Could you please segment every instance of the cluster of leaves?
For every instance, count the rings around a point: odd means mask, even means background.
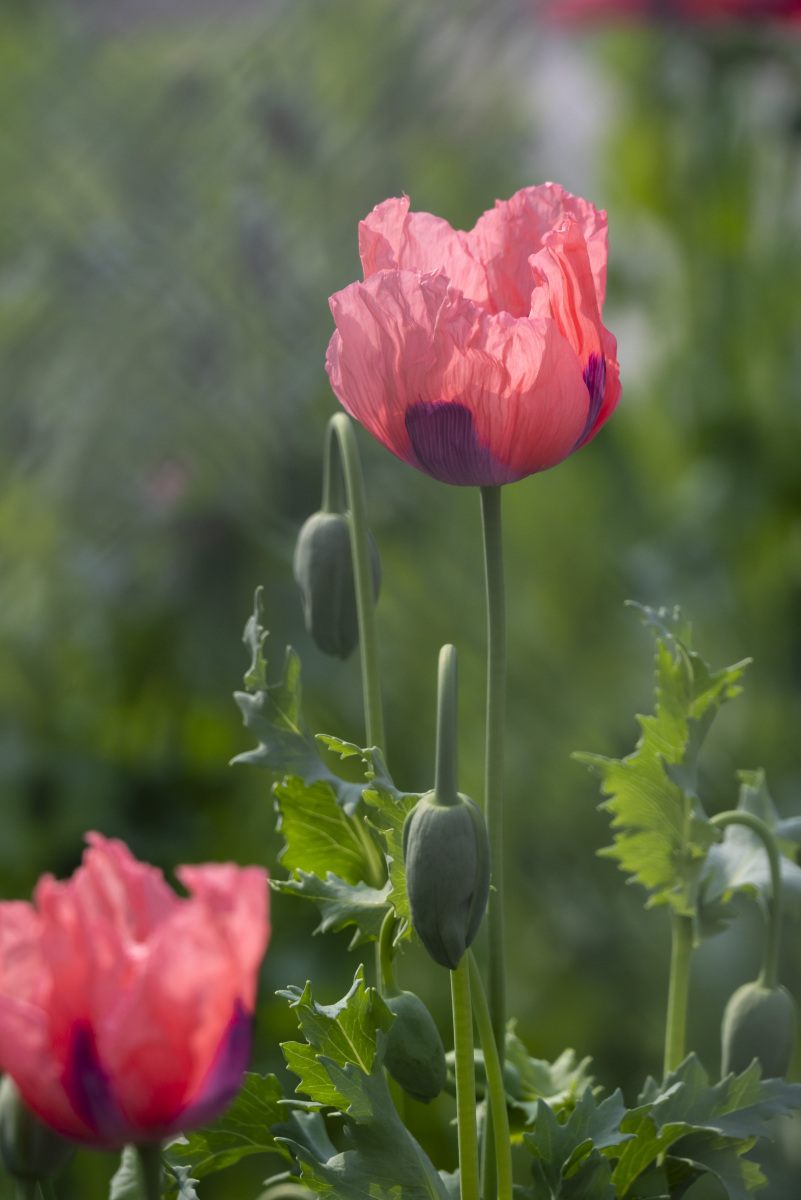
[[[618,860],[620,868],[649,891],[648,905],[667,905],[678,914],[692,918],[698,937],[717,932],[734,913],[727,903],[737,891],[752,895],[764,907],[771,892],[767,852],[757,835],[741,826],[730,825],[722,836],[708,818],[698,794],[699,755],[708,731],[722,705],[741,693],[740,681],[749,659],[713,673],[692,646],[692,629],[679,610],[655,609],[634,605],[656,636],[656,703],[654,715],[637,717],[643,732],[632,755],[620,760],[584,753],[574,755],[599,775],[606,799],[601,806],[613,815],[614,845],[600,852]],[[767,790],[763,771],[740,771],[739,809],[761,817],[779,840],[784,898],[797,910],[801,904],[801,869],[795,863],[795,849],[801,842],[801,821],[780,819]]]
[[[757,1138],[768,1133],[767,1122],[801,1104],[801,1087],[778,1080],[761,1081],[758,1064],[714,1086],[693,1054],[660,1085],[649,1078],[635,1108],[627,1109],[619,1091],[600,1101],[594,1092],[586,1061],[577,1064],[569,1051],[555,1065],[533,1060],[510,1027],[507,1043],[510,1053],[507,1083],[509,1104],[524,1116],[523,1143],[531,1156],[531,1185],[518,1189],[519,1200],[612,1200],[616,1197],[665,1198],[677,1195],[702,1174],[716,1177],[732,1200],[744,1200],[765,1182],[757,1165],[744,1157]],[[297,1015],[304,1040],[283,1045],[288,1066],[298,1076],[301,1099],[282,1100],[276,1078],[250,1075],[234,1107],[214,1124],[174,1143],[168,1153],[170,1175],[165,1200],[193,1200],[194,1182],[249,1155],[269,1151],[283,1156],[290,1168],[267,1183],[295,1177],[324,1200],[349,1200],[369,1194],[376,1200],[394,1200],[399,1194],[417,1200],[448,1200],[459,1178],[438,1172],[397,1115],[382,1066],[388,1030],[394,1018],[376,991],[365,986],[361,967],[348,994],[336,1004],[324,1006],[314,1000],[310,984],[283,992]],[[137,1164],[126,1157],[117,1175],[111,1200],[127,1200]],[[332,1144],[322,1113],[338,1111],[344,1123],[344,1151]]]
[[[276,777],[274,793],[280,829],[284,842],[279,861],[292,873],[289,879],[275,882],[275,887],[315,902],[322,916],[317,932],[336,931],[353,926],[352,947],[378,938],[383,919],[391,906],[397,918],[397,940],[412,937],[402,852],[402,832],[405,818],[420,797],[396,789],[378,748],[364,749],[327,735],[312,736],[303,717],[300,659],[293,649],[287,648],[281,680],[274,684],[267,683],[266,632],[261,622],[261,590],[255,596],[254,612],[246,625],[244,640],[252,659],[245,677],[246,691],[235,694],[246,726],[258,739],[258,746],[233,760],[264,767]],[[345,759],[359,755],[365,766],[365,783],[345,782],[322,761],[319,744]]]

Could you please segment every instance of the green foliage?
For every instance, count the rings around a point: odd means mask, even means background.
[[[531,1188],[518,1191],[530,1200],[609,1200],[613,1197],[665,1197],[680,1193],[692,1179],[708,1172],[720,1181],[731,1200],[743,1200],[764,1183],[758,1165],[743,1158],[757,1138],[769,1133],[767,1122],[801,1103],[801,1085],[788,1085],[779,1080],[761,1081],[756,1063],[739,1077],[731,1076],[713,1087],[696,1057],[691,1054],[661,1087],[649,1079],[637,1109],[627,1110],[618,1091],[599,1104],[588,1087],[572,1110],[558,1116],[544,1099],[538,1101],[534,1131],[525,1135],[524,1142],[533,1157]]]
[[[272,685],[267,683],[267,663],[264,651],[267,632],[261,624],[262,608],[261,589],[257,589],[254,602],[254,611],[246,624],[243,640],[251,652],[252,662],[244,677],[247,692],[235,692],[235,699],[242,713],[245,726],[257,737],[258,747],[238,755],[232,761],[260,766],[279,776],[289,774],[297,776],[308,785],[322,781],[330,785],[346,812],[353,813],[363,789],[339,778],[322,762],[314,740],[307,727],[302,710],[301,666],[299,656],[291,647],[287,647],[281,679]]]
[[[356,927],[349,948],[354,948],[365,942],[378,939],[382,922],[386,914],[390,883],[377,890],[362,881],[352,886],[329,872],[324,880],[315,875],[297,870],[293,879],[272,882],[277,889],[314,901],[323,916],[316,932],[337,932],[352,925]]]
[[[350,1200],[366,1194],[378,1200],[393,1200],[400,1194],[413,1200],[448,1200],[448,1193],[433,1165],[399,1118],[388,1089],[382,1065],[387,1031],[393,1018],[377,994],[364,986],[361,967],[348,994],[336,1005],[322,1006],[313,1001],[310,987],[283,992],[297,1012],[307,1044],[291,1043],[283,1045],[288,1065],[301,1078],[298,1090],[307,1093],[313,1106],[332,1104],[341,1110],[352,1148],[324,1159],[318,1158],[311,1147],[288,1138],[286,1142],[299,1161],[303,1182],[319,1196],[339,1200]]]
[[[210,1125],[194,1131],[171,1143],[166,1152],[169,1163],[176,1170],[190,1169],[198,1179],[233,1165],[246,1156],[277,1151],[286,1158],[290,1157],[282,1144],[276,1141],[269,1130],[287,1117],[285,1108],[281,1103],[281,1087],[275,1075],[263,1076],[249,1072],[233,1105]]]
[[[327,782],[318,782],[308,786],[298,776],[288,776],[273,789],[279,816],[278,830],[283,836],[285,844],[279,856],[281,863],[288,869],[320,874],[329,871],[351,885],[369,878],[371,866],[366,857],[364,841],[359,835],[358,826],[337,803],[335,794]]]
[[[613,813],[612,828],[617,830],[613,846],[601,852],[619,860],[620,867],[650,891],[649,904],[668,904],[676,913],[696,917],[700,874],[708,852],[719,836],[705,815],[697,793],[698,756],[707,732],[722,704],[740,693],[738,682],[747,664],[742,662],[713,673],[691,646],[691,629],[678,610],[641,608],[642,619],[656,631],[656,710],[654,716],[638,717],[642,732],[635,751],[622,761],[584,753],[574,755],[601,776],[603,793],[609,797],[601,806]]]
[[[771,895],[771,878],[767,852],[761,838],[745,826],[733,824],[724,828],[722,841],[710,848],[701,881],[700,899],[702,916],[718,913],[735,892],[745,892],[755,898],[766,916]],[[739,771],[740,788],[737,809],[760,818],[774,835],[781,853],[782,904],[797,917],[801,911],[801,870],[794,860],[799,838],[797,821],[781,821],[767,788],[764,771]]]

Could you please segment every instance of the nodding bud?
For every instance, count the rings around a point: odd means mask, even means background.
[[[348,518],[342,513],[321,511],[312,515],[301,528],[294,551],[293,572],[300,590],[306,628],[320,650],[331,655],[346,659],[358,645],[359,634],[357,608]],[[368,535],[374,599],[378,597],[380,586],[380,561],[372,533]]]
[[[0,1083],[0,1161],[10,1176],[20,1179],[45,1179],[65,1166],[75,1151],[76,1147],[40,1121],[25,1105],[15,1084],[10,1076],[5,1075]]]
[[[489,893],[491,864],[488,832],[482,813],[469,797],[458,793],[455,803],[442,804],[431,791],[419,801],[406,818],[403,831],[403,846],[407,888],[413,928],[432,958],[441,965],[455,971],[465,951],[474,940],[486,907]]]
[[[396,1017],[388,1033],[384,1064],[389,1073],[412,1098],[427,1104],[442,1091],[447,1079],[447,1066],[443,1044],[435,1022],[421,999],[412,992],[402,991],[392,995],[384,995],[384,1003]]]
[[[744,984],[731,996],[724,1013],[722,1025],[722,1078],[731,1073],[742,1074],[756,1057],[761,1066],[763,1078],[777,1078],[786,1076],[795,1045],[797,1020],[794,999],[784,987],[768,988],[757,983]]]

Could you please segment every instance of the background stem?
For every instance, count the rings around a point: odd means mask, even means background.
[[[141,1169],[141,1175],[143,1186],[143,1200],[161,1200],[162,1190],[162,1163],[161,1146],[157,1144],[135,1146]]]
[[[782,886],[780,854],[775,838],[766,823],[753,814],[740,810],[731,810],[719,814],[711,819],[711,823],[720,829],[729,825],[738,824],[749,828],[759,836],[765,846],[768,855],[771,880],[771,900],[768,919],[768,936],[764,953],[762,970],[758,981],[760,985],[773,990],[778,986],[778,966],[781,923],[781,890]]]
[[[453,1013],[458,1137],[461,1200],[480,1200],[479,1185],[478,1140],[477,1135],[473,1031],[468,956],[464,954],[456,970],[450,972]]]
[[[664,1070],[665,1077],[677,1068],[685,1056],[686,1021],[689,990],[690,964],[693,947],[693,933],[692,918],[674,913],[672,915],[672,946],[665,1045]]]
[[[357,444],[352,422],[344,413],[338,413],[329,420],[326,459],[329,459],[336,438],[345,479],[359,629],[366,743],[368,747],[377,746],[386,754],[377,631],[363,480]],[[329,463],[325,471],[324,505],[333,495],[333,464]]]

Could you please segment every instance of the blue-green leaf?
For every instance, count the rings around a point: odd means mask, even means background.
[[[188,1167],[198,1179],[228,1167],[248,1156],[259,1153],[277,1152],[288,1158],[288,1154],[282,1144],[276,1142],[270,1130],[278,1122],[285,1121],[287,1116],[279,1082],[274,1075],[263,1076],[249,1072],[233,1105],[210,1125],[194,1131],[171,1143],[166,1152],[167,1159],[173,1167]]]

